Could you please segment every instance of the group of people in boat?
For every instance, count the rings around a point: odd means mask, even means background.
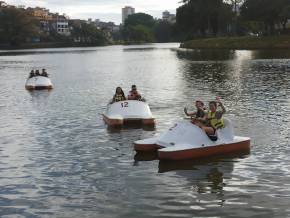
[[[137,100],[142,101],[144,100],[139,92],[138,93],[137,86],[132,84],[131,89],[128,94],[127,99],[126,97],[124,93],[124,92],[121,87],[117,87],[116,90],[116,91],[111,102],[112,103],[121,101],[130,100]]]
[[[219,97],[215,99],[217,100],[215,101],[210,101],[209,103],[209,107],[208,111],[207,109],[202,101],[200,100],[195,101],[195,106],[197,110],[196,112],[190,113],[187,110],[187,108],[183,108],[186,115],[191,117],[192,123],[198,126],[203,130],[205,131],[207,135],[211,136],[215,136],[216,134],[216,130],[224,127],[224,122],[223,115],[226,111],[226,110]],[[219,107],[222,109],[218,110],[218,108]]]
[[[188,108],[184,108],[184,112],[186,115],[191,117],[191,122],[199,127],[209,136],[216,136],[216,130],[224,127],[225,126],[223,116],[226,111],[226,110],[219,97],[217,97],[215,101],[210,101],[208,107],[210,109],[207,109],[204,103],[200,100],[195,101],[196,112],[189,113],[187,109]],[[128,94],[127,99],[121,87],[117,87],[111,103],[127,100],[143,100],[141,95],[137,90],[137,89],[136,85],[132,85],[131,89]],[[222,109],[218,109],[219,106]]]
[[[42,69],[42,70],[41,74],[39,70],[34,70],[36,71],[32,70],[31,71],[29,74],[29,78],[32,78],[37,76],[41,76],[48,77],[48,73],[47,73],[46,69]]]

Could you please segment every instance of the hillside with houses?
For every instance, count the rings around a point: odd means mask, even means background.
[[[0,45],[18,45],[24,43],[47,43],[58,42],[75,44],[94,45],[104,45],[113,42],[114,36],[119,30],[119,26],[114,24],[113,22],[103,22],[99,20],[93,21],[90,19],[86,20],[76,19],[70,19],[67,15],[53,12],[48,9],[39,7],[32,8],[32,7],[19,6],[9,5],[3,1],[0,1],[0,17],[4,17],[0,21]]]

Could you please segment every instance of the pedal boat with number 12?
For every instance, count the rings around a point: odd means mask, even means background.
[[[149,106],[146,102],[134,100],[127,100],[125,101],[121,101],[110,104],[107,105],[107,108],[104,114],[103,113],[103,118],[106,124],[113,127],[116,126],[122,126],[131,123],[139,123],[143,125],[155,125],[155,119],[152,114]]]

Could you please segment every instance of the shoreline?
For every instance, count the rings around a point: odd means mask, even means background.
[[[179,48],[192,49],[225,49],[242,50],[246,50],[269,49],[290,49],[290,35],[284,35],[282,36],[277,36],[257,37],[253,36],[235,37],[225,37],[209,38],[195,39],[181,43]]]
[[[25,43],[17,46],[13,46],[6,44],[0,44],[0,51],[3,50],[11,50],[32,49],[51,48],[59,48],[78,47],[96,47],[107,46],[111,44],[96,44],[82,43],[64,42],[44,42],[42,43]]]
[[[17,46],[11,46],[7,44],[0,44],[0,51],[11,50],[11,51],[15,50],[30,49],[52,48],[66,48],[73,47],[71,48],[82,47],[84,48],[89,47],[100,47],[105,46],[122,45],[126,46],[127,45],[136,45],[153,44],[157,42],[118,42],[106,44],[95,44],[77,43],[73,43],[67,42],[69,43],[63,42],[48,42],[50,43],[45,42],[43,43],[25,43],[21,45]],[[168,42],[164,43],[160,43],[162,44],[171,43],[181,43],[179,42]]]

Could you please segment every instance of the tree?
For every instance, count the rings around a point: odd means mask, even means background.
[[[225,2],[229,3],[231,5],[233,12],[232,28],[233,28],[232,32],[235,34],[239,33],[240,31],[241,33],[241,27],[239,27],[239,7],[243,4],[244,0],[225,0]]]
[[[81,43],[89,44],[94,45],[103,45],[108,43],[108,40],[104,33],[100,30],[97,29],[93,24],[89,24],[84,21],[75,21],[71,23],[72,27],[72,31],[71,36],[72,38],[79,39]]]
[[[155,41],[153,31],[155,25],[155,21],[152,16],[144,13],[137,13],[135,14],[127,16],[129,17],[125,20],[125,24],[122,30],[122,34],[125,41],[132,42],[153,42]]]
[[[9,43],[12,45],[18,45],[22,43],[27,41],[28,38],[37,37],[39,36],[39,28],[36,21],[31,17],[28,14],[24,9],[12,8],[2,8],[0,12],[0,42],[5,43]]]
[[[281,10],[280,14],[279,15],[280,21],[283,27],[284,32],[286,29],[286,25],[288,21],[290,18],[290,1],[289,4]]]
[[[241,8],[241,15],[242,15],[244,19],[251,21],[259,21],[264,23],[265,28],[265,32],[268,34],[273,34],[275,31],[275,24],[277,24],[281,23],[281,14],[283,18],[284,21],[286,19],[283,15],[283,10],[289,6],[290,5],[289,0],[274,0],[276,1],[270,0],[246,0]]]
[[[235,14],[236,17],[238,14],[238,7],[243,4],[244,0],[226,0],[224,1],[232,5],[233,10]]]
[[[137,13],[135,14],[129,15],[127,19],[125,21],[125,26],[132,26],[141,25],[145,26],[149,28],[151,28],[155,25],[155,21],[153,17],[150,15],[143,13]]]
[[[182,31],[186,31],[191,37],[194,35],[202,36],[211,35],[216,35],[219,33],[227,33],[227,27],[231,22],[232,14],[232,10],[230,5],[226,3],[221,0],[183,0],[183,5],[177,9],[177,23],[181,30]]]
[[[172,39],[172,33],[173,25],[172,25],[166,21],[161,21],[157,23],[154,29],[154,34],[157,41],[158,42],[170,42]]]
[[[154,40],[154,36],[152,30],[147,27],[143,25],[136,25],[134,26],[129,26],[124,30],[125,40],[131,42],[153,42]]]

